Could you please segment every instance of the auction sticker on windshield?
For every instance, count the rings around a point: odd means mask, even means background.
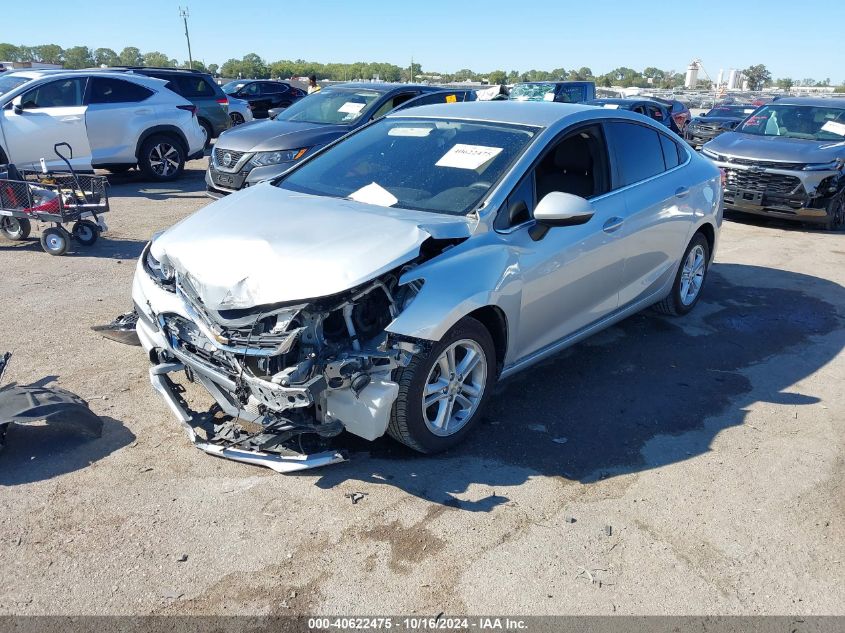
[[[555,97],[554,93],[553,92],[549,92],[549,93],[544,94],[543,98],[545,102],[546,101],[554,101]]]
[[[431,133],[433,128],[429,127],[396,127],[389,129],[388,136],[401,137],[426,137]]]
[[[845,124],[833,121],[829,121],[822,125],[821,130],[832,133],[842,136],[845,136]]]
[[[338,108],[338,112],[350,114],[358,114],[365,107],[366,103],[354,102],[346,102]]]
[[[603,108],[608,109],[618,109],[620,105],[616,104],[612,104],[608,103],[607,104],[603,104]]]
[[[487,164],[495,158],[498,154],[502,152],[503,148],[491,147],[475,145],[456,144],[445,154],[437,161],[435,165],[441,167],[450,167],[471,170],[476,170]]]
[[[373,182],[348,195],[348,197],[358,202],[380,206],[389,207],[395,205],[398,201],[398,199],[381,186]]]

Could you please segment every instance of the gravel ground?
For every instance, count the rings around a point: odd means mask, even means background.
[[[15,352],[5,381],[53,383],[82,395],[105,421],[103,437],[92,441],[61,425],[10,428],[0,465],[0,614],[299,614],[303,613],[726,614],[845,614],[845,502],[843,496],[845,346],[844,236],[755,221],[728,221],[704,299],[693,314],[679,321],[644,312],[499,387],[484,424],[468,442],[449,454],[428,458],[415,455],[386,439],[372,444],[344,436],[338,442],[353,453],[350,462],[289,477],[209,456],[191,447],[175,420],[147,383],[147,362],[140,350],[104,340],[88,329],[127,309],[134,262],[149,236],[206,204],[200,160],[172,187],[142,183],[135,174],[113,180],[110,231],[98,245],[56,259],[42,252],[37,242],[0,244],[0,266],[7,281],[0,287],[0,348]],[[356,492],[366,495],[354,505],[346,495]]]

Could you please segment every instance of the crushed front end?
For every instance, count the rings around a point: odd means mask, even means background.
[[[150,381],[185,428],[192,443],[205,452],[239,461],[266,466],[283,473],[343,461],[343,454],[329,448],[328,440],[344,430],[372,441],[385,433],[399,388],[392,378],[393,370],[406,365],[419,349],[417,342],[389,337],[383,330],[420,289],[414,285],[398,286],[399,269],[340,294],[302,302],[257,306],[244,309],[209,309],[189,275],[166,269],[149,254],[149,245],[140,259],[133,287],[133,298],[138,315],[137,334],[151,361]],[[172,376],[181,373],[188,381],[200,383],[217,402],[208,412],[191,411]]]

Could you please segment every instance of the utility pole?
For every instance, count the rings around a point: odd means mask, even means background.
[[[189,65],[190,69],[193,69],[193,65],[191,47],[188,28],[187,20],[189,16],[189,11],[188,7],[183,7],[179,6],[179,16],[183,19],[185,30],[185,36],[187,41],[189,60]]]
[[[410,83],[414,84],[414,64],[413,57],[411,57],[410,74]]]

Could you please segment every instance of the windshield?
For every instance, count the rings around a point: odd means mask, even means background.
[[[369,204],[458,215],[467,214],[487,193],[532,140],[536,130],[519,126],[484,122],[401,118],[382,120],[365,128],[293,171],[277,184],[281,188],[307,194],[349,199]]]
[[[243,81],[233,81],[225,84],[221,87],[224,93],[228,95],[234,94],[244,86],[247,83]]]
[[[743,133],[766,136],[775,136],[813,140],[829,140],[842,141],[845,136],[845,109],[832,107],[779,104],[775,103],[763,106],[747,119],[738,130]]]
[[[378,99],[381,93],[368,90],[341,90],[323,89],[304,98],[290,106],[276,118],[276,121],[287,121],[326,124],[341,124],[348,125],[360,118],[371,104]]]
[[[537,82],[533,83],[516,84],[511,90],[508,99],[522,101],[541,101],[545,100],[550,101],[554,101],[555,84],[550,82]]]
[[[5,94],[18,87],[32,80],[31,78],[19,76],[0,76],[0,95]]]
[[[706,117],[724,117],[743,118],[752,113],[756,110],[756,107],[752,105],[726,105],[714,107],[706,113]]]

